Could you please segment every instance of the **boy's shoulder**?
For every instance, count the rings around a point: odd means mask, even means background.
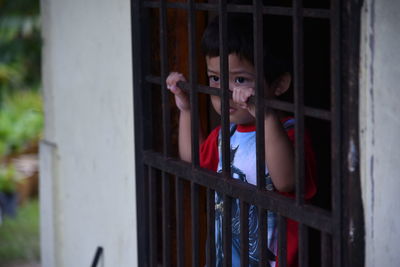
[[[219,158],[217,144],[218,140],[218,136],[220,131],[221,126],[217,126],[216,128],[211,131],[211,132],[207,137],[202,143],[200,147],[200,167],[215,171],[217,168]]]

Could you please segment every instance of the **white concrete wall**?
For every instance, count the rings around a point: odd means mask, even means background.
[[[42,181],[41,185],[42,249],[42,257],[43,267],[53,267],[90,266],[97,246],[103,246],[105,254],[101,266],[137,266],[137,259],[134,151],[130,15],[130,0],[41,0],[44,44],[43,81],[44,85],[46,121],[44,140],[41,145],[41,163]]]
[[[400,89],[400,1],[396,0],[364,0],[361,47],[362,53],[360,102],[361,106],[361,164],[364,208],[365,214],[366,236],[366,266],[400,266],[400,215],[399,211],[400,195]]]

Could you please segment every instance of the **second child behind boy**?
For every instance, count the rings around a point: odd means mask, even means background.
[[[255,95],[255,72],[253,54],[252,16],[246,15],[233,15],[229,14],[227,19],[228,35],[226,42],[228,49],[228,56],[229,88],[232,92],[229,110],[229,117],[231,125],[231,163],[232,177],[254,185],[256,184],[256,176],[255,106],[247,103],[250,96]],[[267,190],[276,191],[289,196],[293,196],[295,185],[293,144],[294,140],[294,119],[290,117],[281,118],[278,113],[269,109],[264,115],[265,141],[265,156],[266,170],[265,175]],[[167,88],[175,95],[176,105],[180,111],[179,126],[179,156],[183,160],[191,163],[191,126],[190,103],[188,95],[176,85],[180,81],[187,81],[181,73],[173,72],[166,78]],[[264,85],[266,97],[271,98],[281,95],[289,89],[291,82],[291,75],[270,52],[268,45],[268,40],[264,40],[264,76],[265,80]],[[220,88],[219,25],[217,16],[208,26],[203,34],[202,45],[206,59],[210,87]],[[222,171],[221,152],[221,137],[220,126],[215,129],[205,139],[200,133],[200,166],[218,172]],[[258,266],[261,250],[258,238],[258,222],[257,207],[250,205],[249,210],[249,266]],[[240,217],[239,200],[233,199],[232,204],[232,266],[240,266]],[[223,260],[222,230],[223,202],[221,195],[216,192],[215,203],[216,210],[215,217],[215,231],[216,267],[222,266]],[[268,226],[268,257],[270,266],[277,266],[278,258],[277,230],[276,213],[268,212],[267,220]],[[297,223],[291,220],[287,220],[287,266],[297,266],[298,242],[298,236]],[[314,177],[315,169],[314,158],[309,139],[305,138],[306,175],[306,187],[305,194],[307,199],[311,198],[316,192]],[[211,103],[217,113],[221,115],[221,99],[217,96],[211,95]]]

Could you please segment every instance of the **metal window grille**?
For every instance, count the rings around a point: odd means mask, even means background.
[[[248,255],[248,235],[247,212],[250,204],[258,206],[260,229],[259,237],[263,250],[260,257],[260,266],[267,266],[266,249],[266,210],[278,213],[279,245],[278,254],[280,266],[286,266],[286,217],[299,222],[299,266],[364,266],[363,220],[358,165],[358,81],[359,41],[361,1],[352,0],[346,1],[335,0],[323,1],[322,7],[310,7],[309,1],[294,0],[285,5],[263,5],[262,1],[256,0],[250,5],[235,5],[223,0],[204,3],[188,0],[184,2],[132,0],[132,36],[134,91],[135,135],[139,261],[140,266],[215,266],[214,225],[215,221],[214,198],[215,191],[224,194],[224,218],[231,218],[230,207],[233,198],[240,199],[241,219],[241,255]],[[262,58],[263,36],[255,34],[256,103],[257,186],[239,183],[230,177],[229,146],[229,90],[226,78],[228,70],[226,40],[227,29],[226,20],[228,12],[240,12],[253,14],[254,20],[254,33],[260,32],[262,17],[267,14],[292,18],[294,101],[266,100],[261,89],[263,68]],[[188,164],[174,157],[173,130],[173,110],[165,83],[169,70],[169,38],[168,22],[172,11],[184,12],[186,17],[187,43],[188,82],[180,85],[190,92],[192,124],[192,163]],[[295,163],[296,177],[296,199],[291,199],[266,191],[263,176],[265,170],[263,113],[266,107],[294,113],[296,121]],[[330,148],[326,150],[330,172],[327,177],[317,177],[328,183],[329,206],[322,206],[304,201],[304,146],[305,122],[309,118],[328,124],[328,140]],[[329,72],[327,91],[330,101],[327,108],[311,107],[304,102],[306,93],[304,67],[307,60],[304,55],[305,24],[307,20],[319,20],[327,24],[327,47],[329,54],[326,68]],[[212,94],[221,96],[222,110],[221,119],[223,172],[219,174],[202,169],[199,165],[199,94]],[[218,13],[220,29],[221,91],[198,83],[201,71],[198,66],[198,13]],[[231,255],[231,219],[224,219],[224,255]],[[248,266],[248,257],[242,256],[241,266]],[[225,257],[223,266],[231,266],[230,257]]]

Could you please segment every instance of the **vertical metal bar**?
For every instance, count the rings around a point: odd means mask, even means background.
[[[360,267],[365,265],[365,238],[363,205],[361,189],[359,147],[359,79],[360,57],[360,29],[363,1],[357,0],[354,0],[345,2],[341,9],[341,41],[343,45],[341,53],[342,57],[341,68],[341,97],[342,101],[341,105],[342,115],[341,125],[342,141],[342,167],[341,178],[342,206],[341,210],[342,232],[342,266]]]
[[[143,216],[138,216],[137,225],[138,239],[142,241],[142,246],[138,247],[138,262],[140,266],[148,264],[149,260],[149,220],[148,212],[149,208],[148,203],[148,178],[147,180],[148,171],[141,161],[142,157],[142,150],[151,146],[150,142],[151,138],[146,138],[147,136],[143,133],[143,129],[149,129],[145,122],[150,117],[150,112],[145,112],[144,107],[148,103],[149,97],[146,97],[142,89],[144,87],[142,63],[144,61],[141,55],[145,50],[142,44],[145,37],[142,30],[145,32],[142,25],[143,15],[141,1],[137,0],[131,0],[131,18],[132,40],[132,46],[133,84],[134,121],[135,137],[136,144],[135,149],[136,177],[136,199],[137,203],[145,203],[142,205],[137,205],[137,213]]]
[[[166,85],[165,81],[167,76],[168,65],[167,50],[167,17],[166,0],[160,0],[160,13],[159,17],[160,29],[160,58],[161,80],[163,81],[161,84],[163,117],[163,151],[165,156],[171,156],[171,140],[170,117],[170,106],[169,95],[166,89]],[[170,184],[168,175],[164,172],[162,172],[162,198],[163,202],[162,211],[162,220],[163,224],[162,229],[162,239],[163,243],[162,250],[163,266],[171,266],[170,257],[171,238],[170,231],[170,217],[169,188]]]
[[[302,11],[303,1],[299,0],[293,2],[293,21],[294,59],[294,86],[295,108],[295,116],[296,120],[295,127],[295,162],[296,184],[296,204],[301,206],[304,202],[305,173],[304,160],[304,80],[303,37],[303,16]],[[302,224],[299,224],[299,267],[308,267],[308,232],[306,226]]]
[[[265,138],[264,119],[265,115],[264,102],[264,92],[265,90],[264,85],[265,77],[264,79],[263,52],[263,25],[262,0],[253,0],[253,28],[254,50],[254,57],[256,80],[256,90],[255,94],[256,100],[256,158],[257,180],[257,187],[260,189],[265,189],[266,184],[265,177]]]
[[[260,249],[259,251],[260,255],[259,256],[259,266],[262,267],[266,266],[270,266],[268,258],[269,253],[268,252],[269,249],[267,240],[268,236],[267,214],[266,210],[260,207],[258,207],[258,226],[259,224],[258,232],[258,236]]]
[[[176,228],[177,256],[177,267],[183,267],[185,263],[184,260],[184,226],[184,218],[183,191],[183,187],[182,180],[178,177],[176,177],[175,189],[176,209]]]
[[[222,172],[224,179],[230,179],[231,175],[230,160],[230,137],[229,106],[229,75],[228,54],[226,42],[228,38],[227,23],[227,13],[226,8],[227,0],[220,0],[218,9],[219,13],[219,39],[220,61],[220,84],[222,93],[221,94],[221,116],[222,148]],[[232,267],[232,238],[231,203],[232,199],[228,196],[224,194],[223,199],[223,235],[223,252],[224,256],[223,263],[223,267]]]
[[[162,224],[163,238],[163,266],[171,266],[171,249],[170,251],[171,245],[171,223],[170,216],[171,210],[170,205],[170,176],[166,173],[162,171],[162,197],[163,201],[162,206],[163,226]]]
[[[149,239],[150,237],[150,266],[153,267],[157,266],[157,257],[158,253],[157,238],[158,237],[157,230],[157,189],[156,172],[154,168],[149,167],[149,210],[150,208],[149,214],[150,234]]]
[[[294,58],[294,89],[295,111],[295,162],[296,184],[296,203],[299,205],[303,204],[304,200],[304,134],[304,80],[303,41],[303,16],[302,12],[303,0],[298,0],[293,2],[293,29],[294,51],[293,50]]]
[[[277,219],[278,227],[278,245],[279,243],[278,254],[279,266],[282,267],[286,267],[287,265],[287,238],[286,231],[287,225],[286,220],[283,216],[279,215]]]
[[[188,26],[189,46],[189,50],[190,88],[191,117],[191,129],[192,145],[191,149],[192,153],[192,163],[195,167],[199,166],[199,111],[198,104],[197,81],[197,65],[196,42],[196,22],[195,5],[194,0],[188,0]]]
[[[294,61],[294,86],[295,108],[295,116],[296,120],[295,127],[295,162],[296,184],[296,201],[297,205],[302,205],[304,202],[305,181],[304,140],[304,67],[303,51],[304,53],[303,44],[303,12],[302,8],[303,4],[303,0],[299,0],[293,2],[293,19]],[[306,226],[299,223],[299,266],[304,267],[308,266],[308,232]]]
[[[196,19],[194,5],[194,0],[188,0],[188,25],[189,47],[189,58],[190,80],[191,123],[191,129],[192,145],[191,149],[192,153],[192,165],[195,167],[199,166],[199,116],[198,105],[197,82],[197,71],[196,48]],[[199,266],[199,202],[198,197],[199,190],[198,185],[192,182],[191,185],[191,195],[192,229],[192,266],[195,267]]]
[[[264,85],[265,77],[264,79],[263,52],[263,25],[262,2],[261,0],[253,0],[253,29],[254,51],[254,59],[256,79],[256,90],[255,94],[256,98],[256,158],[257,180],[257,188],[263,190],[264,190],[266,185],[265,176],[265,139],[264,118],[265,114],[264,99]],[[268,253],[268,244],[267,240],[268,236],[267,214],[266,210],[258,207],[258,222],[259,226],[258,231],[258,237],[260,246],[259,255],[259,266],[269,266],[269,261],[267,257]]]
[[[302,267],[308,267],[309,265],[309,238],[308,229],[306,225],[300,223],[298,231],[299,231],[299,266]]]
[[[249,204],[244,202],[245,201],[240,201],[240,251],[241,249],[240,258],[241,259],[240,266],[243,267],[248,267],[249,265],[249,212]]]
[[[222,145],[222,173],[225,178],[230,178],[231,175],[230,170],[230,148],[229,117],[229,75],[228,56],[227,45],[225,45],[227,41],[227,13],[226,8],[227,0],[220,0],[219,3],[219,31],[220,65],[220,84],[222,92],[221,105],[221,117]]]
[[[168,90],[167,92],[165,80],[166,82],[168,67],[167,44],[167,19],[166,0],[160,0],[160,54],[161,82],[162,101],[163,119],[163,149],[164,155],[169,156],[171,155],[171,146],[170,109],[170,104]]]
[[[321,267],[331,267],[332,265],[332,254],[331,239],[329,234],[323,232],[322,234],[321,232]]]
[[[192,266],[194,267],[198,267],[199,265],[199,187],[196,183],[191,183],[191,197],[192,229]]]
[[[331,198],[332,212],[335,226],[333,236],[333,256],[333,266],[337,267],[342,266],[341,230],[341,214],[342,210],[341,195],[342,191],[341,182],[341,133],[341,91],[340,62],[341,49],[340,44],[340,4],[338,0],[334,1],[332,0],[331,3],[330,33],[331,43],[330,51],[331,65],[330,64],[331,72],[330,74],[331,78],[331,150],[331,189],[332,187]]]
[[[207,189],[207,227],[208,225],[207,232],[207,240],[208,244],[207,249],[207,254],[206,258],[207,260],[207,264],[206,262],[207,267],[214,267],[216,262],[215,257],[215,249],[216,251],[215,244],[215,191],[210,189]]]
[[[233,199],[228,196],[224,195],[223,200],[223,252],[224,256],[223,265],[225,267],[231,267],[232,265],[232,221],[231,212],[232,204],[232,200]]]

